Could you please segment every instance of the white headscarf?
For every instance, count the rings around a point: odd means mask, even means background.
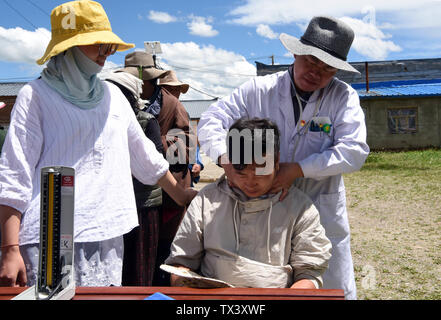
[[[134,95],[137,100],[138,108],[143,109],[147,100],[141,99],[143,80],[140,79],[129,73],[120,71],[117,71],[110,74],[105,80],[111,80],[123,86],[129,90]]]

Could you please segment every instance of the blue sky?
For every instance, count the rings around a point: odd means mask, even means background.
[[[114,32],[124,40],[135,44],[136,48],[126,52],[116,54],[108,59],[103,74],[123,65],[125,54],[134,50],[144,50],[144,41],[160,41],[163,53],[158,55],[160,65],[165,69],[174,69],[182,81],[189,83],[192,88],[182,99],[208,99],[212,96],[224,96],[256,73],[254,61],[270,64],[272,54],[277,64],[289,64],[294,60],[277,38],[282,31],[298,38],[302,35],[311,17],[322,14],[331,15],[344,20],[354,29],[356,36],[348,58],[349,61],[363,61],[428,58],[441,58],[441,0],[380,0],[365,1],[343,0],[336,1],[320,0],[299,1],[295,0],[241,0],[183,1],[101,0],[102,4],[108,15]],[[64,1],[52,0],[0,0],[0,82],[17,81],[28,81],[39,76],[41,69],[35,62],[43,53],[50,38],[50,11]]]

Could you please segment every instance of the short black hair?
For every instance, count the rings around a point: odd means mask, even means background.
[[[242,170],[249,164],[257,162],[255,157],[256,153],[255,148],[257,147],[261,148],[261,155],[268,156],[267,152],[274,152],[274,159],[276,159],[280,149],[280,132],[277,125],[267,118],[240,118],[239,120],[235,121],[229,129],[227,137],[227,141],[228,157],[230,162],[236,170]],[[239,139],[239,141],[234,142],[234,139]],[[234,148],[238,143],[239,148]]]

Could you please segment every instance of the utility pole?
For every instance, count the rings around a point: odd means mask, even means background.
[[[369,74],[368,63],[366,60],[365,65],[365,70],[366,86],[366,92],[370,91],[369,90]]]
[[[272,60],[272,65],[274,65],[274,55],[271,56]]]

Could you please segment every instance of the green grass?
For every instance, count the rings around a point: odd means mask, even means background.
[[[361,170],[344,176],[347,193],[347,204],[351,228],[351,244],[359,299],[440,299],[441,293],[441,149],[427,149],[427,150],[392,152],[371,152]],[[363,288],[363,268],[368,265],[372,266],[375,273],[376,288]]]
[[[434,169],[441,169],[441,150],[437,149],[427,149],[429,150],[398,152],[371,152],[361,170],[363,171],[370,170],[378,170],[382,171],[399,170],[422,171],[430,171]]]

